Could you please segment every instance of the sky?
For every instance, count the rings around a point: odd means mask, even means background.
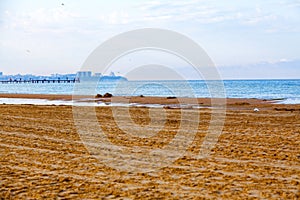
[[[188,0],[184,1],[172,0],[159,1],[155,0],[112,0],[108,1],[100,0],[87,0],[83,1],[67,0],[43,0],[0,0],[0,72],[7,74],[35,74],[44,75],[56,73],[74,73],[80,70],[82,65],[92,51],[105,41],[112,37],[124,32],[142,28],[158,28],[172,30],[187,36],[199,44],[206,52],[213,61],[224,79],[300,78],[300,0],[254,0],[250,1],[242,0],[223,1],[215,0]],[[142,53],[130,55],[117,63],[112,69],[122,75],[124,67],[130,67],[126,60],[138,60],[139,65],[147,65],[149,59],[158,60],[158,65],[164,64],[176,68],[178,73],[185,73],[188,77],[193,78],[193,73],[187,63],[182,62],[165,54],[150,52],[148,56]],[[152,71],[135,70],[131,75],[131,79],[155,79],[157,75],[157,67]]]

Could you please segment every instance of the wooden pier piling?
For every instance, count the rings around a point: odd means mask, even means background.
[[[5,84],[12,84],[29,83],[37,83],[35,84],[42,83],[76,83],[81,81],[78,79],[48,79],[50,80],[46,79],[33,79],[31,80],[1,80],[0,83]]]

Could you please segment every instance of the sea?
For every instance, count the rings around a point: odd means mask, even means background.
[[[115,96],[166,96],[189,97],[201,97],[208,98],[215,97],[238,98],[252,98],[272,100],[276,100],[280,103],[291,104],[300,104],[300,79],[294,79],[292,80],[231,80],[215,81],[193,80],[170,80],[164,81],[160,80],[150,81],[101,81],[97,82],[93,81],[83,81],[79,83],[18,83],[0,84],[0,93],[19,94],[66,94],[70,95],[75,94],[82,94],[91,95],[109,93],[113,94]]]

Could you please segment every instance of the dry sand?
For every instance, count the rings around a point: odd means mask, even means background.
[[[300,199],[300,105],[274,105],[266,101],[251,99],[229,99],[228,104],[225,125],[221,136],[210,157],[205,159],[195,159],[207,131],[211,115],[211,109],[207,108],[200,109],[200,123],[196,137],[185,156],[161,170],[147,173],[133,173],[121,172],[111,168],[90,155],[80,139],[74,124],[71,106],[1,105],[0,120],[0,199],[39,199],[43,198],[58,199],[192,199],[214,199],[218,198],[231,199]],[[107,107],[96,108],[98,119],[103,129],[113,143],[117,145],[134,146],[147,146],[155,148],[161,148],[173,138],[180,123],[180,109],[166,109],[168,119],[162,132],[150,139],[140,138],[130,139],[118,128],[113,119],[111,109]],[[148,108],[131,108],[130,112],[134,122],[141,125],[145,125],[150,122]],[[154,103],[158,99],[136,98],[133,102],[140,101]],[[47,96],[51,99],[58,99],[68,97]],[[209,104],[209,99],[202,99],[202,104]],[[258,107],[261,111],[253,112],[253,107]],[[177,100],[162,98],[165,102]],[[199,111],[190,109],[191,113]]]

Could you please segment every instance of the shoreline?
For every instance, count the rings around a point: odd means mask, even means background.
[[[195,103],[196,99],[199,105],[207,106],[211,105],[211,98],[201,98],[179,97],[162,97],[142,96],[144,97],[138,96],[114,96],[110,98],[95,98],[90,95],[82,95],[76,96],[61,94],[6,94],[2,93],[4,94],[0,94],[0,98],[19,99],[39,99],[53,101],[55,100],[60,101],[69,101],[76,100],[82,102],[98,102],[96,101],[107,103],[113,102],[116,103],[127,103],[150,104],[160,104],[164,105],[177,104],[188,104]],[[250,105],[263,105],[267,104],[278,105],[282,105],[279,101],[285,99],[272,99],[268,100],[264,99],[248,98],[226,98],[226,106],[235,105],[245,105],[243,106]],[[285,105],[300,105],[300,104],[282,104]],[[225,99],[218,99],[223,101]]]

